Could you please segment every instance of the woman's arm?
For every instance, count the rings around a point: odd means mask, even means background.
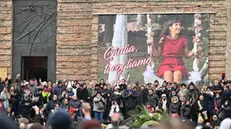
[[[164,37],[162,37],[159,42],[159,44],[157,50],[154,46],[153,49],[153,56],[159,58],[161,57],[162,49],[163,47]],[[154,44],[155,44],[155,43],[154,42]]]
[[[191,50],[191,52],[188,48],[188,46],[186,42],[184,51],[185,55],[185,58],[191,58],[194,54],[194,49]]]

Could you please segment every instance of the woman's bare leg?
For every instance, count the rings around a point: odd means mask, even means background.
[[[163,75],[164,80],[166,80],[168,82],[173,82],[173,73],[170,71],[165,71],[164,76]]]
[[[175,71],[173,74],[174,82],[179,83],[181,83],[182,79],[182,75],[181,71]]]

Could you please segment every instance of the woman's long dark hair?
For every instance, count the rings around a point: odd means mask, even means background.
[[[182,18],[178,16],[173,16],[175,17],[169,16],[171,17],[164,25],[162,35],[168,36],[169,35],[170,35],[169,27],[173,25],[174,23],[178,23],[176,22],[182,23]],[[182,29],[180,33],[179,35],[182,35]]]

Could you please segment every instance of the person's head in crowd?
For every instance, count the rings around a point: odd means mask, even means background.
[[[19,117],[18,122],[19,129],[26,129],[28,124],[29,124],[29,120],[25,118],[20,118]]]
[[[130,85],[128,85],[127,88],[127,90],[132,90],[132,86]]]
[[[7,113],[11,113],[12,109],[10,106],[8,107],[7,108]]]
[[[219,86],[220,84],[219,80],[215,80],[214,83],[215,86]]]
[[[176,89],[178,88],[178,85],[175,81],[173,84],[173,88]]]
[[[210,129],[212,129],[212,127],[210,123],[208,122],[206,122],[205,126],[209,128]]]
[[[72,98],[75,102],[77,100],[77,96],[75,95],[73,95]]]
[[[179,100],[177,96],[175,96],[171,98],[171,102],[175,104],[179,102]]]
[[[104,87],[104,85],[102,84],[100,84],[100,89],[103,89]]]
[[[55,110],[58,110],[60,107],[59,103],[56,103],[55,106]]]
[[[64,86],[68,86],[68,81],[65,81],[64,84]]]
[[[220,94],[218,93],[216,93],[215,96],[215,98],[218,98],[216,99],[220,98]]]
[[[86,83],[83,83],[83,87],[86,88],[87,88],[87,87]]]
[[[199,96],[199,100],[202,101],[204,100],[204,96],[202,94]]]
[[[200,90],[201,94],[207,93],[206,92],[205,88],[201,88]]]
[[[52,81],[49,80],[47,84],[48,88],[49,86],[52,87]]]
[[[105,83],[104,79],[100,79],[100,83],[103,84]]]
[[[166,87],[167,85],[167,81],[164,81],[162,84],[163,87]]]
[[[27,101],[30,99],[29,94],[25,93],[24,96],[24,100]]]
[[[104,84],[103,89],[105,90],[109,89],[108,88],[107,84]]]
[[[69,114],[64,110],[59,110],[49,116],[48,121],[48,125],[49,129],[70,129],[72,124],[72,120]]]
[[[213,115],[212,119],[213,121],[217,121],[218,120],[218,116],[217,115]]]
[[[195,89],[195,85],[192,81],[189,85],[189,90],[192,91]]]
[[[136,80],[135,85],[139,87],[139,83],[140,84],[138,80],[137,82]]]
[[[126,80],[124,79],[122,79],[121,82],[121,84],[126,84]]]
[[[39,83],[37,87],[40,91],[41,90],[44,88],[44,85],[41,83]]]
[[[141,91],[142,91],[146,88],[145,87],[143,84],[141,87]]]
[[[68,92],[72,91],[72,86],[70,85],[68,85],[66,89]]]
[[[183,83],[181,85],[181,90],[182,90],[186,89],[186,85],[187,84]]]
[[[9,83],[9,82],[8,78],[5,78],[4,83],[7,87]]]
[[[31,79],[29,81],[30,86],[33,86],[34,85],[34,81],[35,80]]]
[[[225,86],[223,87],[223,91],[225,91],[229,90],[229,87]]]
[[[148,90],[148,95],[152,95],[153,94],[153,90],[151,89]]]
[[[151,83],[147,83],[146,85],[147,89],[151,89],[151,85],[153,85]]]
[[[100,89],[100,85],[98,84],[99,83],[95,84],[95,90],[99,90]]]
[[[6,86],[3,88],[3,92],[6,93],[8,92],[8,90]]]
[[[172,83],[169,82],[167,85],[167,90],[172,90]]]
[[[230,101],[228,100],[226,100],[224,104],[225,106],[226,104],[226,106],[230,104]]]
[[[166,94],[162,94],[161,96],[162,100],[167,100],[167,95]]]
[[[152,83],[150,88],[153,89],[157,88],[155,87],[157,86],[153,84]]]
[[[117,86],[115,86],[114,89],[114,91],[119,91],[119,87]]]
[[[53,95],[52,99],[53,101],[57,101],[57,95]]]
[[[177,94],[175,90],[172,90],[171,93],[172,96],[176,96]]]
[[[18,84],[16,83],[14,83],[11,88],[13,87],[12,92],[14,88],[14,90],[17,88]]]
[[[92,89],[94,89],[95,86],[95,82],[93,81],[91,81],[88,87]]]
[[[79,88],[81,89],[84,89],[84,85],[82,84],[81,83]]]
[[[87,121],[83,121],[82,124],[81,124],[79,129],[103,129],[103,128],[100,122],[96,120],[89,120]]]
[[[68,105],[69,102],[67,98],[66,97],[63,101],[64,105]]]
[[[76,87],[77,89],[80,88],[80,84],[78,83],[76,83]]]
[[[85,102],[83,102],[82,105],[82,111],[85,117],[85,119],[90,120],[91,118],[91,107],[89,103]]]
[[[154,81],[154,86],[158,86],[159,85],[159,81],[157,80]]]
[[[63,86],[63,84],[61,80],[58,81],[58,86],[61,87]]]
[[[207,88],[206,93],[207,94],[213,96],[214,96],[213,90],[212,92],[211,89]]]
[[[138,89],[138,88],[134,83],[132,87],[133,91],[136,91],[137,93]]]
[[[97,98],[102,98],[102,96],[100,92],[99,91],[96,95]]]
[[[212,81],[210,81],[208,87],[213,87],[214,85]]]

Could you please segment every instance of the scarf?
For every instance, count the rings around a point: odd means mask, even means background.
[[[167,108],[167,98],[166,100],[162,100],[162,110],[163,108],[166,112]]]
[[[200,101],[197,101],[199,109],[200,110],[204,109],[203,108],[203,107]]]

